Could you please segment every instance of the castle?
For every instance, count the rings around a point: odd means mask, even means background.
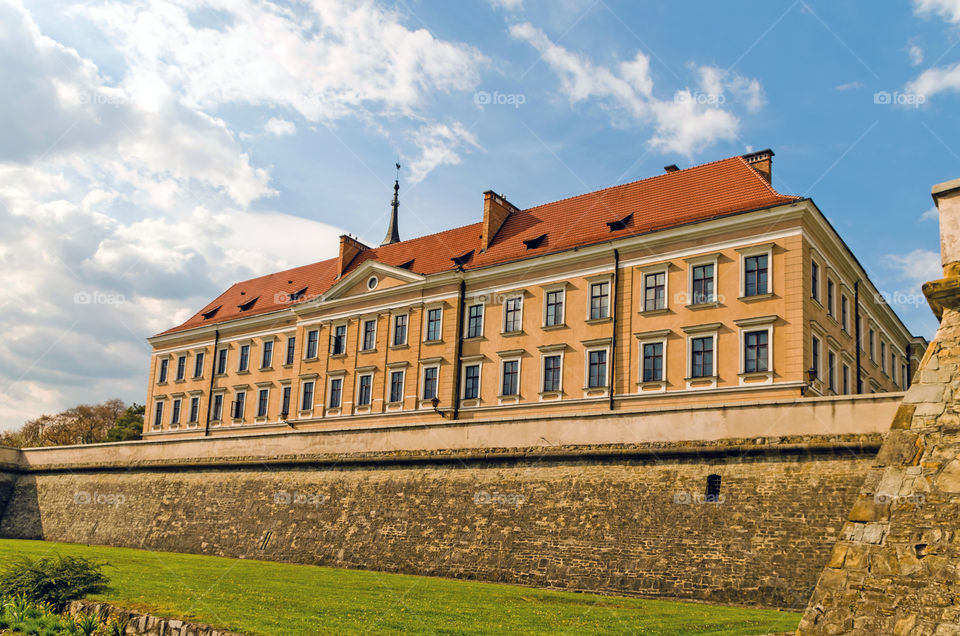
[[[375,249],[342,235],[337,257],[235,284],[184,323],[149,339],[152,349],[144,433],[146,438],[229,434],[389,422],[396,424],[659,409],[675,406],[898,391],[907,388],[925,342],[912,336],[881,296],[858,261],[811,199],[780,194],[771,187],[773,151],[765,150],[684,169],[668,165],[665,174],[522,210],[491,190],[484,193],[482,222],[406,241],[399,240],[397,182],[386,240]]]

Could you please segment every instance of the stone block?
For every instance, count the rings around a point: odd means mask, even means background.
[[[950,493],[956,493],[960,492],[960,459],[954,458],[945,465],[943,469],[934,481],[934,487],[943,492]]]
[[[935,403],[942,404],[943,400],[945,387],[941,384],[914,384],[906,393],[903,403],[908,404]]]

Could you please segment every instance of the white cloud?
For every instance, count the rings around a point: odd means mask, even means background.
[[[856,82],[851,82],[842,84],[835,86],[835,90],[842,91],[846,91],[860,89],[865,86],[860,82]]]
[[[930,250],[918,248],[906,254],[899,255],[895,254],[887,255],[886,260],[891,266],[898,271],[900,278],[910,281],[918,285],[924,282],[941,278],[943,273],[940,254]]]
[[[912,65],[916,66],[921,64],[924,59],[924,52],[922,48],[917,45],[911,45],[907,50],[910,60]]]
[[[420,154],[410,162],[410,183],[417,183],[423,180],[427,174],[440,165],[456,165],[460,163],[460,151],[480,147],[474,135],[464,128],[458,121],[450,125],[444,124],[434,124],[425,126],[415,132],[413,138]]]
[[[920,221],[939,221],[939,212],[938,207],[934,206],[925,211],[920,217]]]
[[[523,10],[523,0],[489,0],[491,6],[495,9],[499,9],[513,12],[517,12]]]
[[[562,92],[572,105],[590,103],[606,111],[615,126],[624,127],[651,125],[653,129],[649,141],[650,145],[668,153],[679,153],[690,156],[721,140],[729,141],[736,138],[740,120],[728,110],[728,105],[741,104],[749,113],[757,112],[766,102],[760,82],[715,67],[701,66],[692,68],[698,81],[696,88],[678,89],[668,101],[654,96],[654,83],[650,70],[649,58],[639,51],[633,60],[622,62],[614,69],[595,64],[588,59],[552,42],[544,32],[529,23],[520,23],[510,27],[511,37],[528,43],[539,52],[543,60],[560,79]]]
[[[268,133],[277,136],[284,136],[296,134],[296,126],[293,122],[278,118],[270,118],[264,126],[264,130]]]
[[[940,93],[960,91],[960,62],[956,64],[928,69],[906,84],[905,91],[917,95],[921,95],[927,100]],[[914,12],[918,15],[936,15],[952,25],[960,24],[960,0],[914,0]],[[920,62],[914,62],[915,66],[922,61],[922,50]]]
[[[914,0],[914,6],[915,12],[919,15],[932,14],[936,14],[951,23],[960,23],[960,0]]]

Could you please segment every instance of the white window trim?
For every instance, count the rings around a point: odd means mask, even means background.
[[[587,322],[594,322],[605,321],[611,319],[613,311],[613,274],[603,274],[605,275],[593,276],[586,279],[587,287],[586,309],[585,314]],[[607,315],[596,318],[591,318],[592,300],[592,288],[594,285],[608,283],[608,291],[607,296],[608,300],[607,311]]]
[[[545,349],[541,349],[540,366],[539,395],[541,401],[548,401],[562,398],[564,381],[564,359],[566,344],[561,347],[554,348],[549,346]],[[548,391],[544,389],[545,381],[545,357],[560,356],[560,380],[558,389]]]
[[[640,313],[664,312],[668,310],[670,306],[669,283],[669,276],[670,262],[656,265],[637,268],[639,269],[641,277],[640,294]],[[655,309],[647,309],[645,305],[646,300],[647,282],[647,276],[660,273],[664,274],[664,308]]]
[[[345,320],[341,320],[331,324],[329,336],[329,356],[345,356],[348,348],[347,345],[349,334],[349,321]],[[333,352],[333,340],[336,336],[336,330],[340,327],[344,327],[343,346],[343,352],[335,354]],[[307,340],[305,339],[302,345],[304,352],[306,352]],[[317,355],[319,358],[319,335],[318,338],[318,351]]]
[[[326,416],[337,416],[342,414],[344,401],[345,374],[341,373],[334,375],[328,375],[326,386],[327,390],[324,403],[324,411]],[[332,392],[332,385],[334,381],[340,381],[340,387],[339,404],[336,406],[329,406],[329,399]]]
[[[182,353],[179,353],[174,356],[174,382],[185,382],[188,378],[188,362],[189,356],[187,351]],[[184,361],[183,377],[179,377],[179,362],[182,358]],[[169,375],[169,365],[168,367],[168,377]]]
[[[443,340],[444,307],[441,305],[425,306],[422,315],[422,342],[440,342]],[[429,330],[429,313],[433,310],[439,310],[440,314],[438,334],[438,338],[431,340],[428,338]]]
[[[406,368],[388,368],[386,375],[386,380],[387,384],[386,388],[387,398],[386,406],[387,410],[402,410],[405,402],[406,378]],[[400,400],[395,402],[390,400],[390,393],[392,389],[392,381],[394,373],[401,373],[401,391]]]
[[[255,421],[259,421],[266,422],[269,416],[270,404],[271,391],[270,387],[258,387],[257,394],[257,413],[255,417]],[[259,415],[260,392],[265,391],[267,392],[267,398],[266,413],[263,415]]]
[[[720,254],[715,252],[714,254],[706,255],[685,259],[687,263],[687,296],[685,305],[689,307],[702,307],[715,306],[721,303],[721,299],[718,283],[718,265]],[[707,302],[694,304],[693,285],[693,281],[694,269],[698,266],[708,264],[713,264],[713,299]]]
[[[376,400],[374,393],[374,371],[356,372],[354,392],[354,413],[368,413],[372,411],[373,405]],[[360,399],[361,379],[364,377],[370,377],[370,401],[366,404],[360,404]]]
[[[156,383],[159,384],[163,383],[164,384],[169,383],[170,379],[170,361],[172,357],[170,354],[162,354],[157,356],[156,373]],[[164,360],[167,360],[166,375],[161,381],[161,367]]]
[[[499,383],[497,388],[498,400],[498,404],[515,403],[519,402],[521,398],[522,382],[522,358],[521,354],[511,354],[500,358],[499,367]],[[517,361],[517,393],[513,395],[502,395],[504,375],[504,365],[508,362],[512,362]]]
[[[667,387],[668,367],[668,340],[671,330],[666,329],[656,332],[649,332],[641,334],[636,334],[638,349],[638,370],[637,391],[641,393],[660,392],[666,391]],[[662,344],[662,380],[643,381],[644,368],[644,348],[646,344]]]
[[[379,321],[378,317],[370,317],[369,316],[361,318],[360,323],[358,349],[359,353],[365,353],[377,351],[377,345]],[[365,348],[366,324],[372,321],[374,325],[373,334],[373,346],[369,348]]]
[[[198,426],[201,414],[202,395],[191,395],[188,404],[188,409],[186,421],[187,427],[194,428]],[[195,400],[197,400],[197,419],[195,420],[190,418],[193,402]]]
[[[825,344],[824,338],[819,333],[811,333],[810,337],[811,351],[811,367],[816,371],[816,378],[815,382],[823,382],[823,372]],[[813,342],[815,339],[818,343],[819,347],[818,364],[814,365],[813,362]]]
[[[169,424],[169,428],[172,429],[179,428],[183,413],[183,400],[180,396],[172,399],[171,403]],[[174,414],[176,414],[178,419],[174,422]]]
[[[826,365],[827,369],[826,384],[827,389],[833,392],[834,394],[839,395],[837,381],[839,377],[838,373],[839,369],[838,365],[839,357],[836,350],[828,345],[826,353]],[[834,383],[831,387],[830,378],[831,370],[832,370]],[[831,365],[831,356],[833,361],[833,365]]]
[[[272,369],[277,353],[277,338],[274,336],[269,336],[261,339],[261,348],[259,352],[260,364],[259,369],[263,370],[266,369]],[[271,356],[270,363],[267,367],[263,365],[264,359],[263,360],[267,342],[271,342]],[[284,355],[285,357],[285,350]]]
[[[229,405],[226,400],[227,395],[226,392],[226,388],[215,388],[211,394],[210,411],[211,425],[218,425],[225,420],[223,411],[225,403],[229,409]],[[219,395],[221,400],[219,417],[217,417],[214,408],[216,395]]]
[[[522,292],[519,292],[515,294],[505,294],[501,307],[501,334],[509,334],[522,333],[523,331],[524,303],[524,296]],[[513,331],[506,331],[507,317],[507,301],[514,299],[519,300],[519,319],[520,329]]]
[[[394,314],[390,326],[391,330],[390,335],[391,346],[398,347],[408,345],[409,341],[410,323],[410,313],[407,312]],[[398,344],[395,340],[397,319],[401,317],[406,317],[406,324],[404,332],[404,341]]]
[[[477,306],[481,307],[480,318],[480,332],[479,336],[472,336],[475,338],[480,338],[484,336],[485,332],[485,327],[486,309],[483,302],[474,302],[466,305],[466,319],[463,326],[463,338],[466,339],[471,337],[469,335],[470,309]]]
[[[584,346],[584,356],[583,395],[585,398],[590,397],[604,397],[609,395],[611,372],[610,345]],[[605,385],[602,387],[589,387],[589,379],[590,353],[595,351],[606,351],[606,356],[605,360],[606,372]]]
[[[231,401],[230,408],[231,411],[230,416],[231,421],[235,423],[243,422],[245,418],[247,404],[246,397],[247,390],[234,390],[234,400]],[[237,400],[236,398],[242,394],[243,396],[243,412],[241,413],[239,418],[234,417],[234,404]]]
[[[304,339],[302,349],[303,360],[314,360],[319,358],[320,350],[320,334],[321,330],[318,328],[316,329],[310,329],[304,330]],[[317,349],[315,356],[308,357],[309,349],[310,333],[315,332],[317,333],[316,347]]]
[[[824,297],[825,304],[824,306],[828,316],[838,322],[837,311],[837,303],[839,286],[833,276],[828,274],[825,278],[825,299]],[[830,293],[831,285],[833,290],[832,297]]]
[[[461,406],[465,407],[478,406],[482,403],[483,361],[477,357],[461,361],[461,367],[460,371],[461,375],[460,392]],[[478,393],[477,398],[466,398],[466,369],[471,366],[479,366],[477,383],[478,387]]]
[[[736,249],[739,254],[740,283],[739,281],[739,300],[749,300],[755,298],[763,298],[774,294],[773,276],[774,272],[773,263],[773,253],[774,243],[767,243],[765,244]],[[747,258],[761,255],[766,255],[767,259],[767,288],[765,293],[748,296],[745,295],[746,275],[745,267]]]
[[[425,387],[425,377],[427,369],[436,369],[437,373],[436,378],[435,397],[439,398],[440,392],[440,365],[437,363],[432,363],[428,364],[421,364],[420,377],[417,391],[419,404],[421,408],[433,408],[432,403],[432,398],[426,398],[424,389]]]
[[[842,332],[846,334],[850,334],[850,307],[851,305],[849,297],[846,293],[841,292],[839,295],[840,299],[839,306],[839,320]],[[846,306],[846,312],[844,312],[844,306]]]
[[[777,316],[767,316],[757,318],[736,320],[735,324],[739,327],[739,358],[738,373],[740,385],[753,384],[772,384],[774,380],[775,359],[774,342],[774,326]],[[746,372],[745,334],[760,331],[767,331],[767,371]],[[762,381],[755,380],[762,376]]]
[[[718,384],[718,368],[719,360],[718,335],[721,324],[716,323],[703,325],[683,328],[686,335],[686,365],[685,386],[689,390],[716,388]],[[692,357],[693,353],[692,344],[692,339],[706,337],[712,338],[712,374],[708,376],[692,378]]]
[[[812,267],[804,267],[804,274],[811,285],[811,292],[810,299],[814,300],[822,307],[822,302],[824,287],[824,283],[826,275],[826,265],[815,249],[810,248],[809,263],[816,263],[817,267],[817,285],[815,289],[813,286]]]
[[[300,382],[299,393],[298,391],[297,402],[298,412],[301,414],[307,414],[312,415],[316,404],[316,398],[317,394],[316,389],[316,382],[314,377],[310,379],[302,379]],[[313,396],[312,403],[308,408],[304,408],[304,400],[305,388],[308,383],[313,383]]]
[[[549,285],[541,286],[542,294],[541,328],[553,329],[561,327],[566,325],[565,314],[567,306],[566,289],[568,283],[564,282]],[[561,311],[560,322],[553,325],[547,325],[546,321],[547,313],[547,294],[558,291],[561,292]]]

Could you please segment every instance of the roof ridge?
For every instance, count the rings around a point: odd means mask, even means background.
[[[804,198],[800,196],[784,194],[779,192],[773,187],[771,182],[768,181],[742,156],[737,157],[748,167],[755,176],[771,193],[777,196],[799,199]]]

